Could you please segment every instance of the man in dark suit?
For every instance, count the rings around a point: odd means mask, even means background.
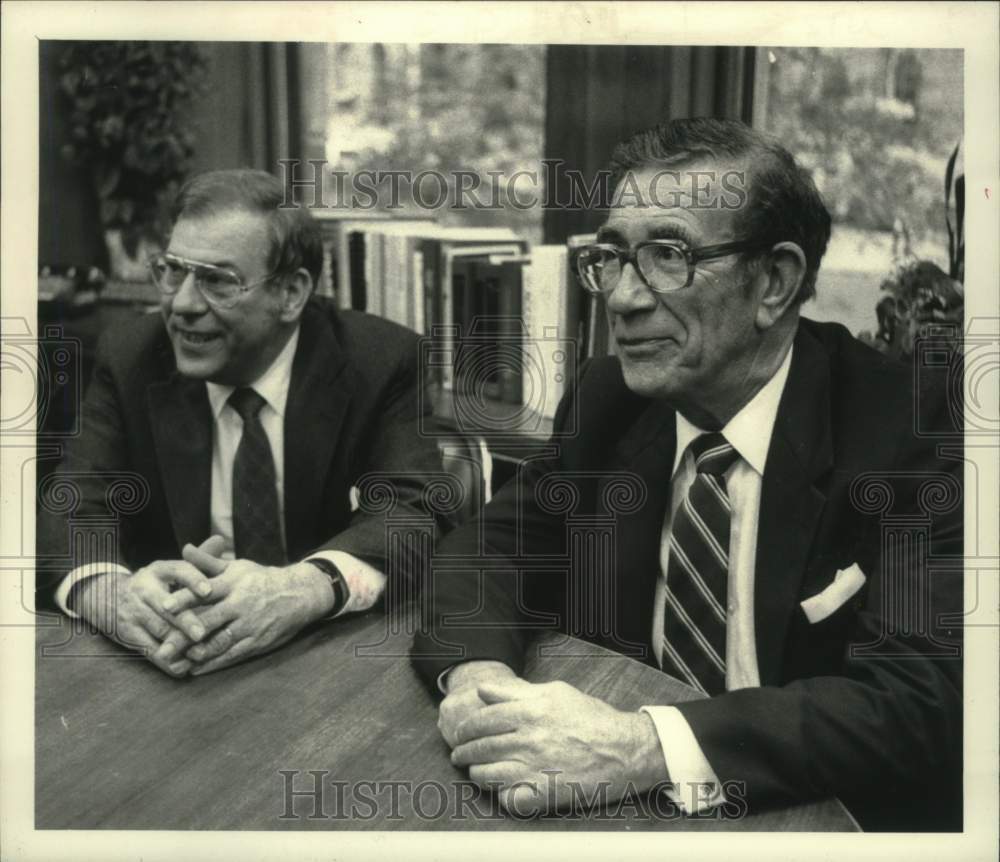
[[[494,558],[483,576],[437,571],[433,581],[432,628],[414,640],[413,661],[430,686],[443,692],[439,725],[456,764],[467,766],[474,781],[504,784],[501,801],[519,811],[558,806],[603,787],[610,796],[672,783],[672,799],[687,812],[708,810],[734,797],[753,808],[837,794],[870,829],[956,829],[961,823],[961,660],[957,639],[962,597],[960,569],[928,572],[929,559],[954,563],[961,554],[961,460],[940,455],[927,429],[947,429],[949,412],[937,382],[887,361],[837,326],[800,319],[800,305],[812,295],[830,231],[830,218],[810,178],[781,146],[735,121],[679,120],[637,135],[617,148],[610,169],[616,196],[595,244],[582,250],[577,265],[582,284],[605,300],[618,355],[589,362],[554,420],[558,455],[528,462],[473,523],[450,534],[439,553]],[[702,700],[622,712],[561,682],[535,686],[520,678],[531,637],[549,618],[562,628],[653,664],[711,696]],[[614,520],[614,543],[603,558],[574,558],[566,518]],[[534,562],[568,557],[569,575],[530,571]],[[571,416],[578,433],[562,439]]]
[[[372,607],[385,590],[387,553],[383,519],[359,512],[350,497],[364,474],[379,474],[393,483],[399,506],[412,515],[433,518],[424,505],[425,484],[441,469],[436,445],[417,434],[419,380],[416,335],[388,321],[340,310],[312,295],[323,263],[319,226],[304,208],[282,208],[283,190],[276,178],[258,171],[218,171],[195,177],[179,192],[169,246],[150,263],[160,293],[162,316],[143,318],[131,329],[105,333],[81,416],[82,434],[71,442],[59,472],[40,489],[39,559],[72,559],[72,564],[42,568],[38,574],[38,600],[87,619],[117,641],[143,651],[158,667],[174,675],[213,671],[281,645],[309,623]],[[71,549],[64,501],[67,488],[77,505],[71,514],[77,536]],[[118,514],[117,548],[101,537]]]

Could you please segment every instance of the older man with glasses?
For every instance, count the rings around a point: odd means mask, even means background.
[[[392,323],[357,312],[339,311],[313,294],[323,263],[318,226],[306,209],[281,207],[284,197],[280,181],[262,171],[214,171],[194,178],[179,192],[169,247],[149,262],[161,299],[162,318],[140,319],[128,330],[105,333],[83,407],[81,435],[70,443],[59,477],[74,484],[81,499],[74,516],[86,535],[77,548],[67,548],[66,520],[40,506],[38,544],[43,556],[76,555],[71,570],[38,572],[39,605],[53,604],[71,616],[81,616],[118,642],[143,652],[157,667],[174,676],[211,672],[280,646],[308,624],[372,607],[385,590],[386,548],[384,520],[355,511],[350,491],[367,472],[394,482],[400,511],[431,518],[423,503],[425,482],[441,470],[437,447],[418,434],[419,384],[417,335]],[[118,547],[103,547],[99,525],[113,519],[108,508],[108,488],[124,475],[137,485],[138,506],[118,524]]]
[[[855,340],[843,327],[801,318],[801,305],[813,295],[831,219],[811,179],[780,145],[735,121],[677,120],[638,134],[618,147],[610,165],[615,197],[594,244],[580,250],[575,263],[582,287],[605,302],[617,356],[591,360],[557,411],[551,456],[529,461],[472,523],[450,534],[440,551],[468,564],[433,573],[433,625],[414,640],[413,661],[432,689],[443,693],[438,724],[456,763],[518,812],[559,808],[601,793],[606,800],[670,783],[675,802],[690,813],[732,802],[755,808],[835,795],[846,801],[867,829],[961,829],[961,454],[944,389],[929,369],[897,366]],[[555,617],[562,629],[645,661],[704,693],[705,699],[621,711],[564,683],[531,684],[520,677],[533,634]],[[572,523],[615,521],[612,547],[594,542],[591,559],[574,558],[566,540]],[[567,572],[554,569],[560,558],[576,562]]]

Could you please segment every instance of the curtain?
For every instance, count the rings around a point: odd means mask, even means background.
[[[302,158],[299,56],[297,45],[282,43],[205,43],[201,46],[209,65],[205,94],[195,110],[197,133],[194,172],[212,169],[247,167],[262,169],[280,175],[279,159]]]
[[[614,145],[633,133],[672,118],[695,116],[727,117],[752,122],[754,48],[707,46],[598,46],[556,45],[548,47],[545,159],[562,160],[566,169],[579,170],[588,183],[597,171],[605,167]],[[572,234],[594,232],[604,217],[598,210],[547,208],[544,214],[545,243],[562,243]],[[554,194],[559,201],[569,201],[570,186],[560,171]]]

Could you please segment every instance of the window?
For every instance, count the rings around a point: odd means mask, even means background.
[[[439,171],[449,186],[448,202],[455,202],[456,171],[471,172],[480,180],[475,199],[497,206],[458,209],[449,205],[434,208],[434,215],[445,225],[507,226],[534,242],[541,242],[541,205],[526,209],[508,205],[506,198],[495,201],[488,171],[501,171],[508,177],[519,171],[540,172],[544,137],[545,99],[545,45],[395,44],[334,43],[302,45],[305,89],[304,113],[307,159],[326,159],[330,169],[355,173],[366,170],[419,172]],[[399,214],[415,215],[421,201],[437,198],[434,178],[429,177],[416,201],[405,180],[400,182]],[[379,185],[378,209],[392,204],[389,182]],[[503,196],[506,184],[495,183]]]
[[[880,285],[896,264],[910,256],[932,261],[948,271],[948,240],[945,219],[944,182],[947,160],[961,139],[963,126],[963,53],[958,50],[787,48],[761,48],[758,52],[754,125],[776,135],[811,173],[834,219],[833,235],[820,271],[816,299],[803,308],[807,317],[843,322],[854,333],[875,328]]]

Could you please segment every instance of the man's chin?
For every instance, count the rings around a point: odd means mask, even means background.
[[[623,357],[621,363],[624,381],[629,390],[642,397],[651,398],[667,398],[676,394],[683,377],[672,367],[665,367],[661,364],[630,360]]]
[[[174,350],[175,360],[178,373],[182,376],[188,378],[210,380],[219,372],[218,363],[206,357],[195,358],[186,355],[181,351]]]

